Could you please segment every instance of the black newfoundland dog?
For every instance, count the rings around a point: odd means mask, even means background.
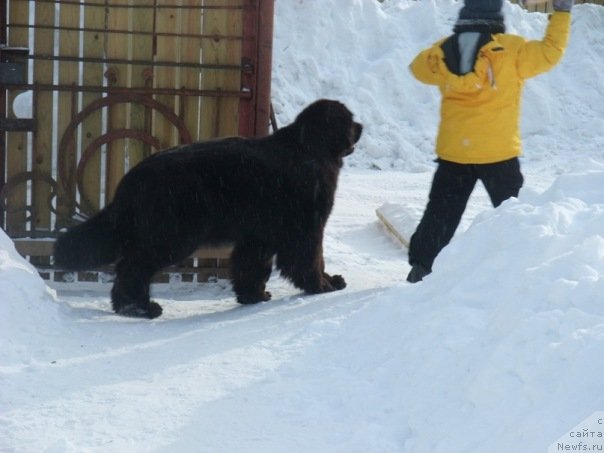
[[[128,316],[154,318],[161,315],[162,307],[149,299],[149,286],[153,275],[160,269],[184,260],[201,245],[235,244],[232,254],[232,284],[239,303],[248,304],[269,300],[271,296],[265,289],[274,262],[283,276],[307,293],[320,293],[343,289],[346,285],[344,277],[325,273],[322,244],[325,226],[333,206],[338,177],[345,156],[351,153],[362,132],[362,125],[354,121],[352,113],[341,102],[320,99],[304,109],[293,123],[264,138],[226,138],[178,147],[154,154],[137,165],[121,179],[112,202],[91,219],[69,230],[58,238],[54,252],[55,266],[68,270],[84,270],[116,262],[116,276],[111,293],[112,305],[116,313]]]

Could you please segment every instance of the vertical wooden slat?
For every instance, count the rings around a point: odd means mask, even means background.
[[[272,57],[273,32],[274,16],[274,0],[259,0],[259,10],[257,27],[258,31],[257,36],[258,45],[257,56],[257,84],[256,88],[255,133],[256,136],[263,136],[268,134],[270,119],[271,91]]]
[[[548,0],[544,2],[526,5],[527,11],[532,12],[553,12],[553,0]],[[576,0],[575,4],[591,4],[604,5],[604,0]],[[519,3],[519,0],[509,0],[513,3]]]
[[[540,9],[539,10],[539,5],[535,5],[538,11],[544,12],[548,12],[553,10],[553,4],[552,0],[549,0],[540,5]]]
[[[194,142],[200,139],[199,131],[200,115],[199,109],[200,107],[200,99],[195,96],[190,96],[181,98],[181,108],[182,116],[185,124]],[[185,0],[184,4],[188,6],[194,6],[198,8],[190,10],[185,10],[181,16],[181,28],[192,34],[201,34],[201,0]],[[183,37],[181,45],[182,54],[181,60],[186,63],[192,63],[199,64],[201,61],[201,39]],[[201,88],[200,81],[201,72],[199,68],[185,68],[181,70],[180,85],[184,88],[197,90]]]
[[[209,98],[203,97],[202,102],[201,117],[201,135],[204,139],[214,137],[238,135],[239,105],[239,98],[233,97],[219,97]],[[203,34],[227,35],[242,35],[242,13],[240,9],[209,9],[204,11],[203,20]],[[216,38],[204,40],[202,44],[202,58],[204,63],[211,64],[234,64],[239,65],[241,61],[241,41]],[[241,82],[241,73],[233,70],[205,70],[202,79],[202,88],[209,90],[239,90]],[[220,3],[224,6],[235,6],[241,4],[240,0],[225,0]]]
[[[101,161],[101,151],[99,148],[87,162],[84,171],[83,195],[87,198],[81,200],[84,209],[98,210],[100,206],[101,179],[100,175]],[[81,149],[85,150],[87,146],[101,135],[103,130],[102,119],[102,111],[99,110],[89,115],[82,123]],[[83,39],[84,56],[90,58],[103,58],[105,34],[98,32],[85,32]],[[102,86],[104,74],[103,64],[86,61],[83,66],[82,84],[92,86]],[[95,6],[84,6],[84,26],[95,29],[103,29],[105,25],[105,10]],[[82,101],[82,108],[86,108],[90,104],[101,97],[100,93],[83,92]]]
[[[150,61],[149,66],[131,65],[129,79],[129,87],[152,87],[152,76],[153,40],[152,35],[144,35],[136,34],[132,37],[129,49],[129,59],[146,60]],[[153,18],[154,14],[153,9],[154,0],[129,0],[130,5],[145,5],[149,7],[129,11],[130,26],[132,31],[153,32]],[[133,104],[130,108],[130,128],[151,133],[151,114],[145,106]],[[134,140],[129,142],[127,157],[130,169],[150,153],[149,146]]]
[[[105,203],[109,202],[113,197],[115,189],[125,172],[126,166],[126,149],[130,142],[126,139],[117,139],[108,144],[106,183],[106,194]],[[129,55],[129,46],[132,42],[129,34],[111,33],[107,37],[107,58],[112,59],[127,60]],[[124,103],[118,103],[109,107],[109,131],[128,128],[130,124],[128,112],[129,106]],[[129,9],[117,8],[108,9],[108,26],[110,30],[129,30]],[[128,87],[129,77],[129,67],[125,64],[114,64],[109,68],[110,76],[109,85],[117,87]],[[128,5],[128,0],[114,0],[115,4]]]
[[[41,175],[50,175],[52,170],[53,108],[53,94],[49,91],[39,91],[35,97],[36,101],[41,108],[37,108],[35,112],[36,124],[36,132],[34,133],[32,171]],[[51,213],[48,202],[51,191],[48,184],[35,178],[32,182],[32,202],[34,209],[34,213],[32,221],[32,229],[38,231],[50,231]],[[37,28],[34,35],[35,54],[54,54],[54,31],[45,29]],[[34,83],[47,84],[53,84],[53,63],[50,61],[36,60],[34,64]],[[35,10],[35,20],[37,25],[45,25],[54,26],[55,4],[48,3],[37,3]]]
[[[57,215],[57,228],[69,224],[69,218],[73,215],[75,207],[74,203],[75,197],[75,184],[72,178],[69,184],[58,184]],[[64,132],[72,118],[77,112],[76,93],[61,91],[58,95],[58,118],[57,125],[58,129],[57,140],[60,142]],[[74,57],[79,57],[80,32],[71,30],[61,30],[59,38],[59,56]],[[79,66],[77,62],[64,61],[59,66],[58,76],[60,85],[77,85],[79,81]],[[80,24],[80,6],[72,4],[62,4],[60,10],[60,26],[78,28]],[[75,138],[69,149],[58,151],[62,153],[57,159],[67,168],[74,169],[76,164]]]
[[[28,134],[24,132],[6,132],[6,165],[7,181],[15,175],[27,170],[28,154]],[[25,211],[15,212],[9,212],[13,209],[24,207],[27,203],[27,189],[25,185],[20,185],[9,192],[6,202],[9,211],[6,215],[6,232],[13,237],[23,235],[26,229],[26,215]],[[27,29],[12,28],[10,32],[8,42],[10,46],[19,47],[29,47],[29,42]],[[29,16],[29,2],[13,2],[9,2],[9,18],[16,18],[26,21]],[[12,117],[12,104],[18,92],[8,92],[7,99],[8,109],[7,113]]]
[[[164,148],[178,144],[178,135],[176,129],[172,123],[165,118],[162,114],[155,110],[153,116],[153,135],[158,138]],[[172,36],[164,36],[158,35],[156,39],[156,50],[155,57],[156,61],[170,61],[176,63],[180,61],[181,50],[178,46],[181,44],[180,40]],[[159,8],[156,12],[156,19],[155,28],[158,33],[173,33],[176,31],[180,31],[178,18],[182,14],[182,10],[178,11],[170,8]],[[154,69],[153,83],[155,88],[166,88],[173,89],[177,87],[177,79],[179,75],[177,68],[174,66],[157,65]],[[177,111],[176,95],[156,95],[155,100],[166,106],[172,111]]]

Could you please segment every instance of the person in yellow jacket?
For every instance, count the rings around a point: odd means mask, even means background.
[[[440,125],[436,142],[437,166],[433,179],[428,202],[422,218],[410,241],[409,260],[411,267],[407,280],[412,283],[420,281],[432,271],[433,262],[438,254],[449,242],[458,226],[467,203],[477,181],[481,180],[494,207],[511,197],[517,197],[523,181],[518,157],[521,153],[519,121],[522,90],[525,80],[549,70],[557,64],[565,51],[570,31],[570,13],[575,0],[553,0],[554,12],[551,16],[543,39],[530,41],[519,36],[505,33],[504,17],[501,11],[503,0],[465,0],[452,34],[419,53],[410,66],[412,74],[421,82],[438,87],[441,93]]]

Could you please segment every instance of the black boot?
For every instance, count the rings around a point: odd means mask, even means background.
[[[411,283],[416,283],[423,280],[425,276],[431,273],[431,270],[420,264],[413,264],[412,268],[407,277],[407,281]]]

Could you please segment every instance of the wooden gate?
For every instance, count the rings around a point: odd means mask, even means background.
[[[269,125],[272,34],[274,0],[3,0],[0,4],[0,213],[3,228],[14,241],[18,249],[40,268],[43,275],[51,279],[55,272],[43,270],[51,265],[52,244],[58,230],[90,216],[110,200],[117,183],[126,171],[152,152],[178,144],[231,135],[252,136],[267,135]],[[223,273],[226,250],[211,249],[198,253],[193,266],[203,275]]]
[[[528,4],[524,7],[529,11],[534,12],[553,12],[553,4],[552,0],[545,0],[545,1]],[[604,5],[604,0],[575,0],[575,4],[583,4],[588,3],[600,5]],[[513,3],[519,3],[519,0],[509,0]]]

